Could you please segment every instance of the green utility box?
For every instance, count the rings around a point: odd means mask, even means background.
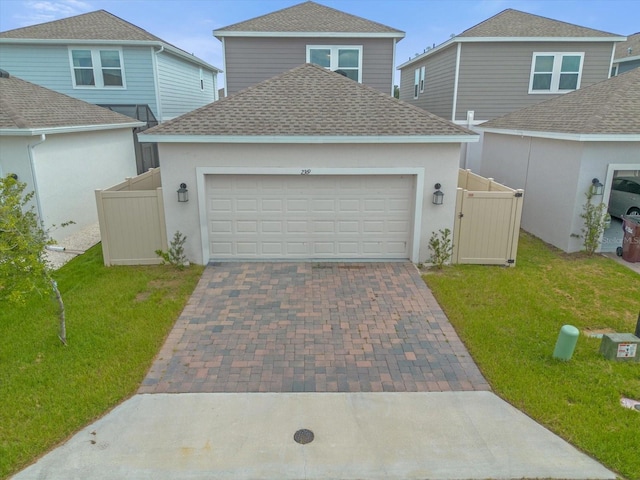
[[[599,350],[607,359],[617,361],[640,362],[640,338],[630,333],[612,333],[603,335],[601,345]]]

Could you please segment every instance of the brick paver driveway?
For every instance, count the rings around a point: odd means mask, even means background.
[[[409,392],[489,390],[488,385],[412,263],[214,263],[207,267],[191,299],[170,334],[141,387],[139,393],[225,392]]]

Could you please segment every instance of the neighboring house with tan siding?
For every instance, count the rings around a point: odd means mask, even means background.
[[[522,108],[607,79],[610,73],[615,45],[626,37],[566,23],[511,9],[507,9],[397,67],[401,71],[400,99],[457,123],[472,126]],[[464,154],[460,166],[477,170],[479,166],[481,143]]]
[[[98,221],[94,191],[122,181],[126,177],[133,177],[136,172],[135,154],[132,130],[144,124],[126,116],[53,91],[11,76],[0,69],[0,176],[16,175],[18,180],[25,183],[27,192],[34,192],[33,207],[46,230],[71,220],[75,223],[63,229],[58,228],[51,231],[52,238],[59,240]]]
[[[626,41],[618,43],[616,47],[613,63],[612,75],[617,75],[639,67],[640,67],[640,32],[628,36]]]
[[[585,195],[595,179],[603,185],[603,195],[594,197],[594,201],[608,203],[613,180],[618,176],[640,176],[640,69],[635,69],[610,79],[514,112],[487,122],[479,127],[484,133],[482,168],[480,172],[512,187],[525,189],[521,228],[567,252],[574,252],[582,249],[583,206],[586,200]],[[613,236],[603,243],[602,251],[614,251],[620,245],[622,230],[619,225],[614,228]]]
[[[145,122],[150,127],[217,100],[217,76],[219,69],[142,29],[104,10],[88,13],[41,24],[0,32],[0,68],[19,78],[90,103],[103,106]],[[142,146],[137,146],[139,173],[157,165],[157,153]]]
[[[222,42],[225,76],[225,92],[227,96],[305,63],[314,63],[335,71],[339,70],[348,77],[385,93],[393,95],[396,43],[406,36],[402,31],[312,2],[308,1],[303,3],[258,17],[215,30],[212,34]]]

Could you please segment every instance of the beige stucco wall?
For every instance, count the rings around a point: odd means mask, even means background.
[[[580,237],[584,224],[581,214],[586,200],[586,193],[593,178],[597,178],[608,187],[614,177],[608,175],[608,165],[615,164],[640,165],[640,144],[636,142],[582,142],[485,133],[483,150],[481,174],[513,188],[525,189],[522,219],[522,228],[549,243],[567,252],[582,251],[583,241]]]
[[[422,197],[422,215],[419,254],[419,261],[425,261],[429,256],[427,242],[432,232],[445,228],[453,229],[455,198],[460,150],[460,144],[286,144],[170,144],[162,143],[159,147],[168,238],[172,238],[175,232],[179,231],[188,237],[185,251],[192,262],[203,263],[209,260],[202,256],[201,227],[206,218],[200,218],[197,190],[196,167],[265,168],[284,168],[307,169],[322,168],[328,169],[351,168],[424,168],[424,191]],[[434,206],[431,201],[435,183],[441,183],[445,200],[443,206]],[[182,181],[188,185],[190,199],[189,203],[178,203],[176,191]]]
[[[45,141],[33,147],[33,162],[44,228],[49,229],[52,237],[59,241],[79,230],[97,222],[97,213],[94,191],[120,182],[126,177],[136,175],[135,155],[132,130],[122,129],[75,133],[46,135]],[[0,163],[5,174],[16,173],[21,181],[27,183],[26,192],[35,190],[27,146],[40,142],[40,136],[24,137],[2,137],[0,139]],[[58,227],[69,220],[76,223],[65,228]]]

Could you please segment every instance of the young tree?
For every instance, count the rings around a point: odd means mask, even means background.
[[[33,197],[34,192],[23,194],[26,184],[18,181],[12,176],[0,178],[0,300],[23,304],[28,295],[35,292],[41,294],[54,292],[59,308],[59,337],[63,344],[67,345],[64,303],[56,282],[51,275],[51,269],[44,255],[45,247],[54,243],[40,225],[38,218],[29,203]]]

